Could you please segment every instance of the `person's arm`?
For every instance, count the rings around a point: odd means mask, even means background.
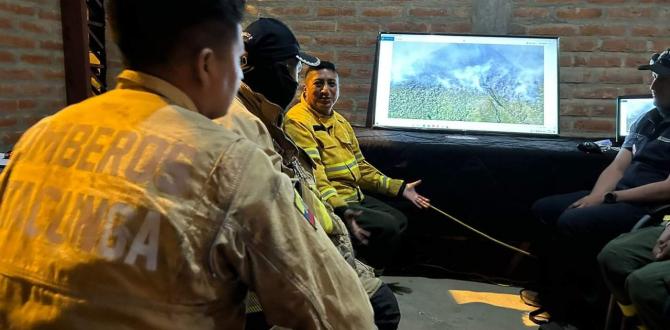
[[[352,268],[345,261],[320,227],[309,224],[309,215],[300,210],[300,199],[296,195],[289,178],[283,174],[273,169],[267,157],[258,150],[252,150],[251,154],[243,167],[242,175],[235,186],[220,187],[223,189],[235,189],[235,194],[213,247],[212,266],[217,275],[225,278],[232,268],[234,273],[257,294],[269,324],[296,329],[374,329],[373,312],[365,291]]]
[[[417,192],[416,187],[421,183],[421,179],[410,183],[406,183],[402,180],[397,179],[393,179],[387,176],[367,162],[360,149],[359,143],[351,126],[347,125],[347,129],[352,139],[352,145],[361,176],[358,182],[362,189],[374,191],[393,196],[402,196],[410,201],[416,206],[420,208],[426,208],[430,206],[430,200]]]
[[[626,148],[621,148],[617,155],[610,165],[607,166],[600,175],[590,194],[573,203],[570,207],[579,208],[597,205],[602,203],[605,194],[615,189],[616,185],[623,176],[625,171],[632,161],[632,152]]]
[[[314,170],[314,174],[318,190],[323,200],[328,203],[339,212],[348,206],[346,201],[338,195],[337,190],[333,187],[326,174],[324,165],[321,158],[318,142],[309,129],[303,123],[291,118],[287,118],[284,123],[284,132],[294,141],[296,145],[304,150],[312,159],[316,166]]]
[[[670,201],[670,175],[666,180],[652,183],[625,190],[616,191],[617,198],[617,202],[664,202]]]

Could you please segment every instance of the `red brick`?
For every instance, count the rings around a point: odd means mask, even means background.
[[[597,8],[572,8],[568,9],[560,9],[556,10],[556,17],[563,19],[590,19],[597,18],[602,16],[602,10]]]
[[[361,84],[341,83],[340,89],[341,93],[341,94],[350,95],[357,94],[361,93],[368,94],[370,89],[370,84]]]
[[[0,17],[0,29],[9,29],[13,27],[12,21],[10,19],[6,18],[4,18]]]
[[[52,57],[45,56],[41,55],[31,54],[25,54],[21,56],[21,61],[25,63],[36,64],[50,64],[52,61]]]
[[[639,51],[646,49],[646,40],[636,40],[628,38],[622,39],[618,38],[614,39],[603,40],[601,48],[603,51],[616,52]]]
[[[0,3],[0,11],[3,11],[15,14],[22,15],[34,15],[35,11],[35,9],[31,7],[18,5],[9,3]]]
[[[579,0],[538,0],[535,2],[539,3],[554,4],[566,4],[577,3],[581,1]]]
[[[451,16],[448,14],[450,14],[448,10],[443,8],[415,8],[409,10],[409,14],[410,16],[421,17],[434,17]]]
[[[427,24],[423,23],[399,22],[393,22],[385,25],[387,31],[396,32],[428,32],[428,28]]]
[[[63,80],[65,77],[65,73],[62,71],[45,70],[41,72],[41,76],[45,79],[54,80]]]
[[[357,38],[354,36],[332,35],[326,36],[320,36],[314,38],[317,45],[322,46],[357,46]]]
[[[4,51],[0,50],[0,62],[10,63],[14,63],[16,60],[15,61],[15,56],[10,52],[8,51]]]
[[[25,31],[36,33],[44,33],[48,32],[48,29],[47,29],[43,26],[29,22],[21,22],[20,24],[20,28]]]
[[[562,67],[574,66],[574,59],[572,55],[566,54],[561,54],[559,58],[559,65]]]
[[[560,40],[560,48],[562,52],[568,51],[585,52],[589,52],[598,49],[598,40],[594,38],[570,37],[562,37]]]
[[[355,10],[351,8],[324,7],[318,8],[317,15],[317,16],[324,17],[347,17],[354,16],[355,14]]]
[[[342,52],[338,52],[338,60],[339,62],[362,63],[371,63],[373,58],[372,54],[368,53],[363,53],[344,51],[340,51]]]
[[[535,26],[528,27],[528,33],[532,35],[539,35],[562,36],[572,36],[577,35],[578,31],[577,27],[573,25],[541,25]]]
[[[578,99],[574,100],[566,100],[561,102],[561,110],[560,114],[563,116],[579,116],[614,117],[616,109],[615,103],[610,100],[589,100]]]
[[[389,7],[385,8],[367,8],[362,10],[362,16],[369,17],[391,17],[398,16],[402,13],[400,8],[392,8],[394,7],[388,8]]]
[[[611,70],[606,70],[603,74],[598,76],[598,78],[602,83],[615,84],[643,84],[643,73],[639,71],[635,70],[627,69],[622,69],[620,70],[615,69]]]
[[[625,34],[626,28],[622,26],[600,25],[588,25],[580,27],[580,33],[583,35],[609,36],[621,36]]]
[[[338,31],[345,32],[355,32],[372,31],[376,32],[380,31],[379,26],[378,24],[374,23],[338,23],[337,28]]]
[[[17,110],[18,108],[18,103],[20,103],[16,100],[0,100],[0,112],[13,112]]]
[[[648,45],[647,50],[651,52],[658,52],[666,49],[670,47],[670,39],[662,39],[656,38],[654,39],[649,41]]]
[[[301,31],[308,32],[306,31],[316,32],[320,32],[335,31],[336,23],[331,21],[303,21],[299,22],[296,22],[290,25],[293,31]]]
[[[574,90],[572,94],[572,98],[598,99],[614,99],[620,95],[619,90],[614,87],[606,87],[594,86],[592,83],[587,86],[582,86]]]
[[[654,9],[648,8],[639,8],[630,7],[626,8],[607,8],[607,16],[610,18],[647,18],[653,16]]]
[[[12,118],[0,118],[0,127],[10,127],[15,125],[16,123],[17,125],[17,120]]]
[[[337,102],[335,106],[336,109],[351,109],[354,107],[354,103],[352,99],[348,98],[346,99],[340,98]]]
[[[55,50],[61,50],[63,49],[63,45],[61,41],[56,42],[47,40],[45,41],[41,41],[40,44],[40,48],[44,49]]]
[[[36,102],[33,100],[18,100],[18,109],[23,110],[33,109],[37,106],[37,102]]]
[[[303,16],[309,14],[309,7],[270,7],[272,8],[267,8],[268,12],[273,16],[279,17],[292,16]]]
[[[513,11],[513,16],[516,17],[541,18],[545,18],[549,16],[549,10],[545,8],[518,8]]]
[[[39,14],[39,18],[43,19],[59,21],[61,20],[61,17],[59,12],[55,10],[48,11],[46,10],[40,10]]]
[[[638,26],[632,28],[631,35],[633,36],[656,37],[667,37],[670,33],[670,28],[665,27],[649,26]]]
[[[25,69],[0,69],[0,77],[2,77],[4,81],[5,80],[24,80],[33,79],[34,77],[32,71]]]
[[[21,48],[35,48],[35,41],[29,38],[20,37],[8,35],[0,35],[0,46],[5,46]]]
[[[629,67],[635,68],[640,65],[644,64],[648,64],[650,57],[651,54],[627,54],[626,56],[624,66]]]
[[[439,23],[431,24],[429,31],[439,33],[461,33],[472,32],[472,26],[470,22],[455,22],[453,23],[443,23],[445,24]]]
[[[623,56],[619,55],[593,54],[587,54],[583,55],[574,55],[574,66],[599,67],[622,67],[622,60]]]

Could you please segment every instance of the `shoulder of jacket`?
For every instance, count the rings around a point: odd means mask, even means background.
[[[312,123],[316,122],[316,120],[309,110],[300,104],[293,107],[287,112],[285,116],[285,120],[292,120],[297,122],[306,123]]]

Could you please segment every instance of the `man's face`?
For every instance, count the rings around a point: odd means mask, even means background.
[[[230,44],[223,45],[215,56],[213,62],[215,67],[212,71],[212,84],[210,84],[208,94],[212,96],[211,104],[209,105],[205,115],[211,118],[215,118],[223,116],[232,102],[239,88],[242,75],[240,63],[240,58],[244,51],[244,47],[241,37],[241,29],[239,24],[233,38],[225,42]]]
[[[652,73],[652,82],[650,86],[650,89],[654,98],[654,104],[659,107],[666,108],[666,109],[670,108],[670,76],[666,75],[659,76],[655,73]]]
[[[314,109],[320,113],[325,115],[329,115],[332,113],[332,109],[339,96],[339,78],[337,73],[328,69],[322,69],[320,70],[314,70],[309,72],[306,78],[305,85],[305,98],[307,103]]]

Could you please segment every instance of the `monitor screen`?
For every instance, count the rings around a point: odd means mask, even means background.
[[[630,127],[638,118],[651,109],[655,108],[652,95],[630,95],[628,96],[621,96],[617,98],[617,108],[616,112],[617,120],[616,126],[617,132],[617,141],[622,140],[628,135]]]
[[[539,134],[559,134],[558,115],[558,55],[559,39],[554,37],[528,37],[379,33],[368,123],[377,127],[432,129],[443,130],[503,132]]]

